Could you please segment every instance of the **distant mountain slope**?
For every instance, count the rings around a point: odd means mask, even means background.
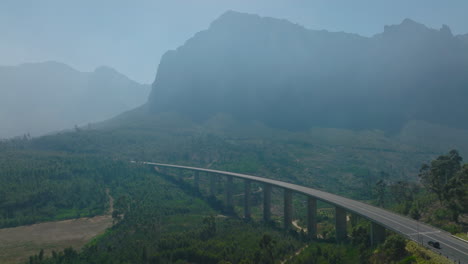
[[[149,100],[149,108],[154,112],[178,112],[197,120],[205,120],[219,112],[229,113],[239,119],[258,120],[275,127],[291,129],[302,129],[313,126],[336,127],[359,129],[381,129],[389,131],[399,131],[409,120],[422,120],[447,126],[468,128],[468,123],[459,120],[468,120],[468,43],[465,36],[454,36],[445,24],[439,31],[407,19],[399,25],[386,26],[384,32],[369,38],[352,34],[310,30],[284,20],[263,17],[229,11],[212,23],[209,29],[198,33],[177,49],[166,53],[162,58]]]
[[[150,90],[150,86],[139,84],[110,68],[106,67],[97,68],[94,72],[80,72],[64,64],[53,62],[33,63],[16,66],[0,66],[0,138],[22,135],[27,133],[36,136],[53,131],[71,128],[75,125],[82,125],[107,119],[145,103]]]
[[[467,46],[468,44],[468,34],[464,34],[466,35],[458,35],[457,37],[466,43]]]

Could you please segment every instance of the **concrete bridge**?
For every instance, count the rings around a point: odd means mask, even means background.
[[[210,181],[209,189],[211,195],[215,195],[215,182],[218,177],[226,177],[225,200],[227,208],[233,208],[233,178],[244,180],[244,218],[250,218],[251,214],[250,202],[251,188],[251,182],[263,183],[263,221],[271,221],[271,192],[273,187],[284,189],[284,227],[288,229],[292,228],[292,197],[293,193],[305,195],[307,199],[307,228],[309,237],[316,238],[317,234],[317,199],[335,206],[335,222],[336,238],[338,242],[344,241],[347,236],[346,226],[348,213],[362,217],[371,222],[371,243],[375,245],[385,240],[385,229],[393,231],[402,235],[411,240],[424,245],[434,251],[449,258],[456,263],[463,263],[468,264],[468,242],[453,236],[449,233],[401,215],[371,205],[322,191],[294,184],[261,177],[217,170],[148,162],[140,162],[160,168],[171,168],[192,171],[194,172],[194,186],[199,189],[200,172],[208,174]],[[436,241],[440,243],[440,248],[436,248],[426,245],[430,241]]]

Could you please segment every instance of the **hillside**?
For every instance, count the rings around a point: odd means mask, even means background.
[[[464,107],[468,96],[468,73],[468,45],[462,36],[454,36],[445,24],[440,30],[432,29],[408,19],[398,25],[386,26],[384,32],[369,38],[347,33],[310,30],[284,20],[263,17],[229,11],[212,23],[209,28],[196,34],[183,45],[175,50],[169,51],[162,57],[149,100],[150,109],[154,112],[176,111],[194,120],[205,120],[220,112],[227,113],[241,120],[258,120],[274,127],[296,130],[313,126],[355,129],[379,129],[396,133],[409,121],[418,120],[456,128],[468,128],[465,122],[458,121],[468,119],[468,110]]]
[[[217,263],[225,259],[238,264],[244,257],[257,264],[263,253],[261,241],[265,235],[273,237],[272,258],[277,260],[289,258],[307,243],[295,232],[287,234],[278,228],[282,219],[283,193],[280,189],[273,192],[273,213],[276,224],[272,227],[260,224],[262,191],[253,195],[253,223],[241,220],[243,181],[235,181],[236,208],[237,216],[225,218],[222,205],[224,197],[223,182],[218,182],[216,199],[208,197],[208,178],[202,174],[202,192],[198,193],[192,187],[193,175],[170,171],[160,172],[133,164],[128,160],[145,160],[198,166],[253,174],[298,183],[354,198],[369,201],[376,199],[376,183],[383,179],[392,185],[398,181],[414,181],[421,162],[426,161],[437,155],[422,146],[405,145],[379,131],[356,131],[340,129],[320,128],[296,132],[271,128],[256,122],[241,123],[227,116],[219,115],[200,124],[191,121],[176,114],[142,114],[143,109],[134,112],[123,115],[97,129],[93,127],[32,139],[17,139],[0,142],[0,169],[6,173],[0,176],[0,192],[4,198],[0,203],[0,224],[5,227],[53,219],[91,216],[103,213],[105,202],[105,188],[110,189],[125,216],[121,222],[118,215],[114,218],[118,223],[102,236],[91,242],[79,253],[69,249],[43,261],[37,260],[33,263],[59,263],[64,258],[73,259],[77,263],[128,261],[151,259],[156,264],[178,260],[184,263]],[[375,250],[368,242],[368,221],[350,229],[351,243],[346,245],[334,245],[333,208],[329,214],[321,215],[319,228],[322,239],[310,243],[304,257],[293,258],[293,263],[311,263],[310,258],[320,258],[322,263],[328,263],[337,258],[345,263],[363,263],[360,259],[368,259]],[[294,195],[294,217],[303,225],[306,213],[304,196]],[[212,224],[210,215],[217,216]],[[377,252],[385,252],[385,246]],[[46,256],[52,253],[46,249]],[[40,253],[33,258],[40,259]],[[406,257],[406,253],[396,258]]]
[[[149,86],[136,83],[109,67],[99,67],[93,72],[80,72],[64,64],[53,62],[33,63],[16,66],[0,66],[0,73],[0,128],[0,138],[4,138],[29,134],[33,136],[37,136],[54,131],[72,128],[76,125],[80,126],[107,119],[145,103],[149,90]]]

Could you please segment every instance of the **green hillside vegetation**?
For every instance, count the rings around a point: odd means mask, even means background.
[[[122,162],[115,162],[108,159],[93,156],[52,153],[21,150],[19,151],[0,151],[0,227],[9,227],[46,221],[94,216],[99,214],[103,214],[106,209],[107,199],[104,188],[119,174],[126,174]]]
[[[417,184],[420,165],[438,156],[434,150],[403,143],[378,131],[356,131],[337,129],[315,128],[302,132],[293,132],[269,128],[259,123],[241,124],[226,116],[220,115],[200,125],[174,114],[147,115],[135,111],[94,128],[78,128],[74,131],[32,139],[26,137],[2,141],[0,145],[2,184],[5,202],[0,203],[0,212],[4,212],[10,207],[33,211],[26,205],[29,200],[39,204],[41,199],[34,199],[32,193],[27,195],[10,191],[14,185],[32,192],[43,192],[42,187],[37,188],[26,184],[44,179],[57,186],[62,176],[71,181],[80,180],[100,190],[88,192],[98,196],[88,201],[105,201],[104,187],[113,176],[106,168],[113,168],[115,159],[125,163],[131,160],[181,164],[246,173],[297,183],[357,199],[369,201],[375,200],[377,205],[390,207],[394,204],[400,204],[401,212],[408,214],[414,204],[403,204],[400,198],[411,201],[421,187]],[[2,226],[29,223],[42,220],[19,220],[11,212],[8,217],[3,213]],[[99,203],[100,209],[90,207],[87,213],[83,211],[74,215],[93,215],[104,210],[103,203]],[[378,191],[378,182],[385,183],[384,198]],[[94,190],[77,184],[69,184],[85,191]],[[62,189],[67,195],[71,193],[64,185]],[[71,203],[78,203],[79,199],[70,198]],[[9,198],[22,195],[23,202],[18,198]],[[408,197],[402,196],[400,192],[406,192]],[[45,181],[41,181],[42,185],[50,185]],[[25,181],[18,180],[25,176]],[[80,205],[73,205],[77,210]],[[57,160],[69,165],[60,164]],[[83,195],[82,200],[89,196]],[[384,205],[380,200],[386,200]],[[56,212],[50,215],[60,215]]]
[[[420,164],[439,154],[434,150],[405,144],[379,131],[356,131],[337,129],[314,128],[303,132],[292,132],[284,130],[273,129],[256,122],[243,124],[226,116],[218,116],[202,124],[196,124],[177,115],[169,114],[152,115],[129,113],[127,117],[123,117],[107,124],[104,129],[80,129],[74,132],[42,137],[27,143],[31,149],[50,151],[97,154],[127,160],[156,161],[215,168],[254,174],[299,183],[360,199],[372,199],[372,194],[370,190],[381,177],[381,171],[385,171],[394,180],[416,181]]]
[[[220,212],[214,209],[200,196],[195,194],[193,189],[186,189],[176,185],[166,175],[156,173],[149,168],[133,167],[133,171],[122,177],[117,177],[112,184],[112,193],[117,199],[115,204],[116,210],[113,215],[116,224],[103,235],[97,238],[79,253],[72,249],[67,249],[62,252],[53,252],[51,258],[44,257],[44,252],[30,258],[30,263],[194,263],[218,263],[223,260],[233,263],[239,263],[244,260],[248,263],[270,263],[274,259],[282,259],[299,248],[303,243],[299,237],[284,232],[280,229],[273,226],[258,224],[254,222],[246,224],[242,219],[219,216]]]
[[[223,184],[219,183],[217,199],[209,199],[193,190],[191,175],[171,172],[164,174],[130,163],[129,160],[163,162],[198,166],[253,174],[298,183],[381,205],[388,208],[409,208],[406,213],[411,215],[418,199],[427,191],[417,183],[420,164],[437,156],[432,150],[405,144],[378,131],[354,131],[338,129],[313,128],[303,132],[293,132],[269,128],[255,121],[244,127],[227,116],[219,115],[200,126],[177,115],[165,114],[135,118],[135,112],[96,127],[78,128],[74,131],[33,139],[27,137],[5,140],[0,143],[1,167],[0,204],[1,222],[4,227],[50,220],[102,214],[107,209],[106,187],[116,200],[113,216],[116,224],[103,235],[97,238],[80,252],[71,249],[54,253],[51,258],[39,254],[31,258],[31,263],[131,263],[140,259],[141,263],[192,262],[215,263],[226,261],[233,263],[272,263],[264,259],[286,260],[306,244],[301,232],[285,233],[281,230],[282,192],[273,191],[275,225],[261,225],[260,194],[253,196],[253,221],[247,223],[237,216],[242,216],[242,197],[236,198],[236,215],[225,217],[222,202]],[[311,258],[323,263],[364,263],[383,256],[398,262],[403,258],[391,257],[385,248],[371,248],[368,244],[368,226],[351,228],[351,243],[337,247],[334,243],[333,212],[327,209],[327,205],[320,203],[319,232],[323,239],[308,245],[297,257],[291,259],[292,263],[310,263]],[[305,223],[304,197],[294,196],[295,219],[299,219],[299,225]],[[397,190],[407,192],[411,204],[398,203],[391,192]],[[235,194],[242,193],[242,181],[235,181]],[[403,181],[405,188],[392,188]],[[404,258],[410,258],[412,254],[405,251]],[[383,200],[380,190],[383,182]],[[201,193],[207,193],[205,186]]]
[[[387,201],[387,208],[438,227],[455,234],[460,234],[462,238],[464,233],[468,232],[468,164],[462,164],[462,158],[456,150],[452,150],[447,154],[441,155],[427,164],[422,165],[419,175],[422,185],[411,183],[401,181],[387,185],[386,181],[381,181],[376,187],[377,197],[377,201]]]

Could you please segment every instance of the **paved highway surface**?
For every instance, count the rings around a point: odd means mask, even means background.
[[[261,183],[266,183],[319,199],[320,200],[343,208],[347,211],[361,216],[369,220],[379,224],[390,230],[394,231],[416,242],[421,243],[428,247],[432,250],[444,256],[448,257],[456,263],[461,263],[468,264],[468,242],[453,236],[449,233],[395,213],[354,200],[318,190],[294,184],[271,179],[237,173],[208,169],[167,164],[154,163],[150,162],[142,162],[140,163],[162,167],[174,168],[225,175],[229,175],[237,178],[250,180]],[[436,241],[441,244],[439,249],[426,245],[430,241]]]

